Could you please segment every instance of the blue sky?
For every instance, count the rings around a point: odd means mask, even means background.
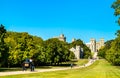
[[[35,35],[41,37],[45,40],[49,38],[51,38],[55,36],[59,36],[62,32],[67,38],[67,42],[71,42],[72,38],[80,39],[84,41],[85,42],[89,42],[90,38],[96,38],[98,42],[99,38],[103,38],[106,40],[105,41],[116,38],[115,37],[115,32],[120,28],[117,23],[114,22],[118,19],[114,15],[114,11],[111,7],[111,4],[116,0],[0,0],[0,24],[1,24],[5,25],[6,29],[10,31],[24,32],[28,32],[30,34]]]

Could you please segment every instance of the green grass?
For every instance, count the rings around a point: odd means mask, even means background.
[[[85,68],[75,69],[66,70],[50,72],[38,73],[29,74],[21,75],[6,76],[1,77],[4,78],[120,78],[120,67],[112,66],[111,64],[104,60],[98,60],[100,61],[96,61],[93,65],[90,66]]]
[[[78,60],[79,61],[74,63],[80,66],[85,64],[88,63],[88,59],[82,59]]]

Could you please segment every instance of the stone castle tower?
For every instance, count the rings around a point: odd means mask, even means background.
[[[96,52],[96,40],[92,38],[90,41],[90,44],[91,42],[90,48],[92,52]]]
[[[66,42],[66,36],[65,38],[64,34],[62,34],[57,38],[61,41],[62,41]]]
[[[82,59],[83,57],[83,52],[84,52],[82,47],[76,45],[76,47],[72,47],[72,48],[68,50],[72,51],[75,55],[76,59]],[[67,42],[66,41],[66,36],[65,38],[64,34],[59,35],[61,36],[55,37],[53,38],[57,38],[61,41]],[[72,42],[76,41],[75,37],[74,39],[73,37]]]
[[[76,41],[75,37],[74,39],[73,37],[72,42]]]
[[[97,52],[103,45],[104,47],[104,39],[102,38],[98,41],[100,42],[95,42],[97,41],[93,38],[91,38],[89,43],[86,43],[86,45],[90,48],[91,52]]]
[[[76,59],[80,59],[83,58],[83,48],[79,47],[81,46],[75,46],[77,47],[73,47],[69,50],[73,52],[76,58]]]
[[[61,41],[66,42],[66,38],[63,33],[62,35],[61,33],[61,35],[57,37],[53,37],[53,38],[57,38]]]

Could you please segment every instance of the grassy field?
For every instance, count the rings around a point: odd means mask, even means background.
[[[85,64],[88,63],[88,59],[81,59],[79,60],[78,61],[78,62],[73,63],[76,64],[80,66]]]
[[[92,65],[88,67],[84,68],[77,69],[73,69],[61,71],[50,72],[38,73],[31,74],[21,75],[8,76],[4,76],[1,78],[120,78],[120,67],[113,66],[106,61],[104,60],[99,60],[97,61]]]

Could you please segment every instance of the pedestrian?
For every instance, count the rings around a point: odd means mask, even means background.
[[[70,66],[71,66],[71,70],[73,66],[72,62]]]
[[[84,66],[85,68],[85,63]]]
[[[31,71],[34,71],[34,64],[32,59],[29,60],[30,64],[30,67]]]
[[[29,59],[29,62],[32,63],[32,59]]]

